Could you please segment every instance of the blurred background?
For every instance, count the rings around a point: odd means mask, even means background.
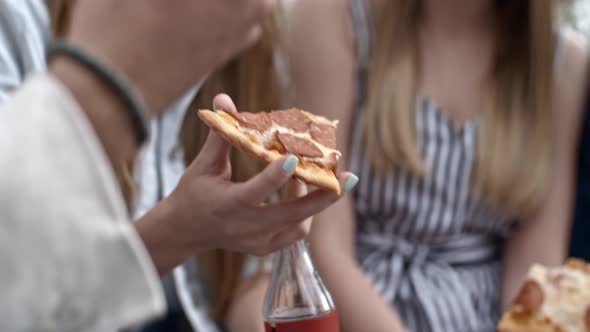
[[[590,0],[567,0],[568,3],[563,13],[566,20],[571,26],[583,32],[587,36],[585,37],[590,37]]]

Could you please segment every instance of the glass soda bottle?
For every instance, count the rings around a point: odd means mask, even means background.
[[[265,297],[264,308],[265,332],[339,332],[339,323],[337,314],[331,297],[313,264],[305,242],[299,241],[291,246],[274,253],[271,281]]]

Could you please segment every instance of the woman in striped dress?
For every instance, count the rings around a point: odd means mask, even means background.
[[[586,51],[573,33],[558,33],[554,0],[471,0],[312,0],[296,2],[289,41],[294,81],[301,106],[340,121],[339,142],[351,169],[362,178],[357,192],[316,218],[310,241],[314,258],[334,297],[345,331],[420,331],[455,332],[494,331],[502,308],[510,301],[530,263],[559,264],[566,253],[572,193],[575,146],[581,117]]]

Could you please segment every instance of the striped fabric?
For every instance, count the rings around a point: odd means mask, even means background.
[[[379,176],[371,169],[365,139],[363,106],[365,93],[367,67],[369,56],[369,20],[363,0],[350,0],[353,25],[356,31],[359,63],[359,100],[353,129],[349,168],[363,179],[355,194],[355,207],[357,226],[357,256],[360,263],[384,298],[396,308],[409,329],[418,332],[493,332],[499,316],[500,270],[500,249],[503,239],[508,235],[513,223],[508,216],[489,208],[471,189],[471,177],[475,160],[479,121],[474,121],[458,127],[431,100],[419,99],[417,103],[416,122],[419,147],[429,171],[426,177],[415,176],[403,169],[396,169],[386,176]]]

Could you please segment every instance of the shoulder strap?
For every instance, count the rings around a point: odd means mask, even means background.
[[[352,26],[356,41],[358,61],[360,66],[367,67],[369,62],[371,45],[371,32],[367,4],[365,0],[349,0]]]
[[[357,54],[358,78],[358,107],[362,106],[366,98],[369,67],[371,52],[372,26],[370,22],[370,17],[366,0],[349,0],[351,23],[354,35]]]

